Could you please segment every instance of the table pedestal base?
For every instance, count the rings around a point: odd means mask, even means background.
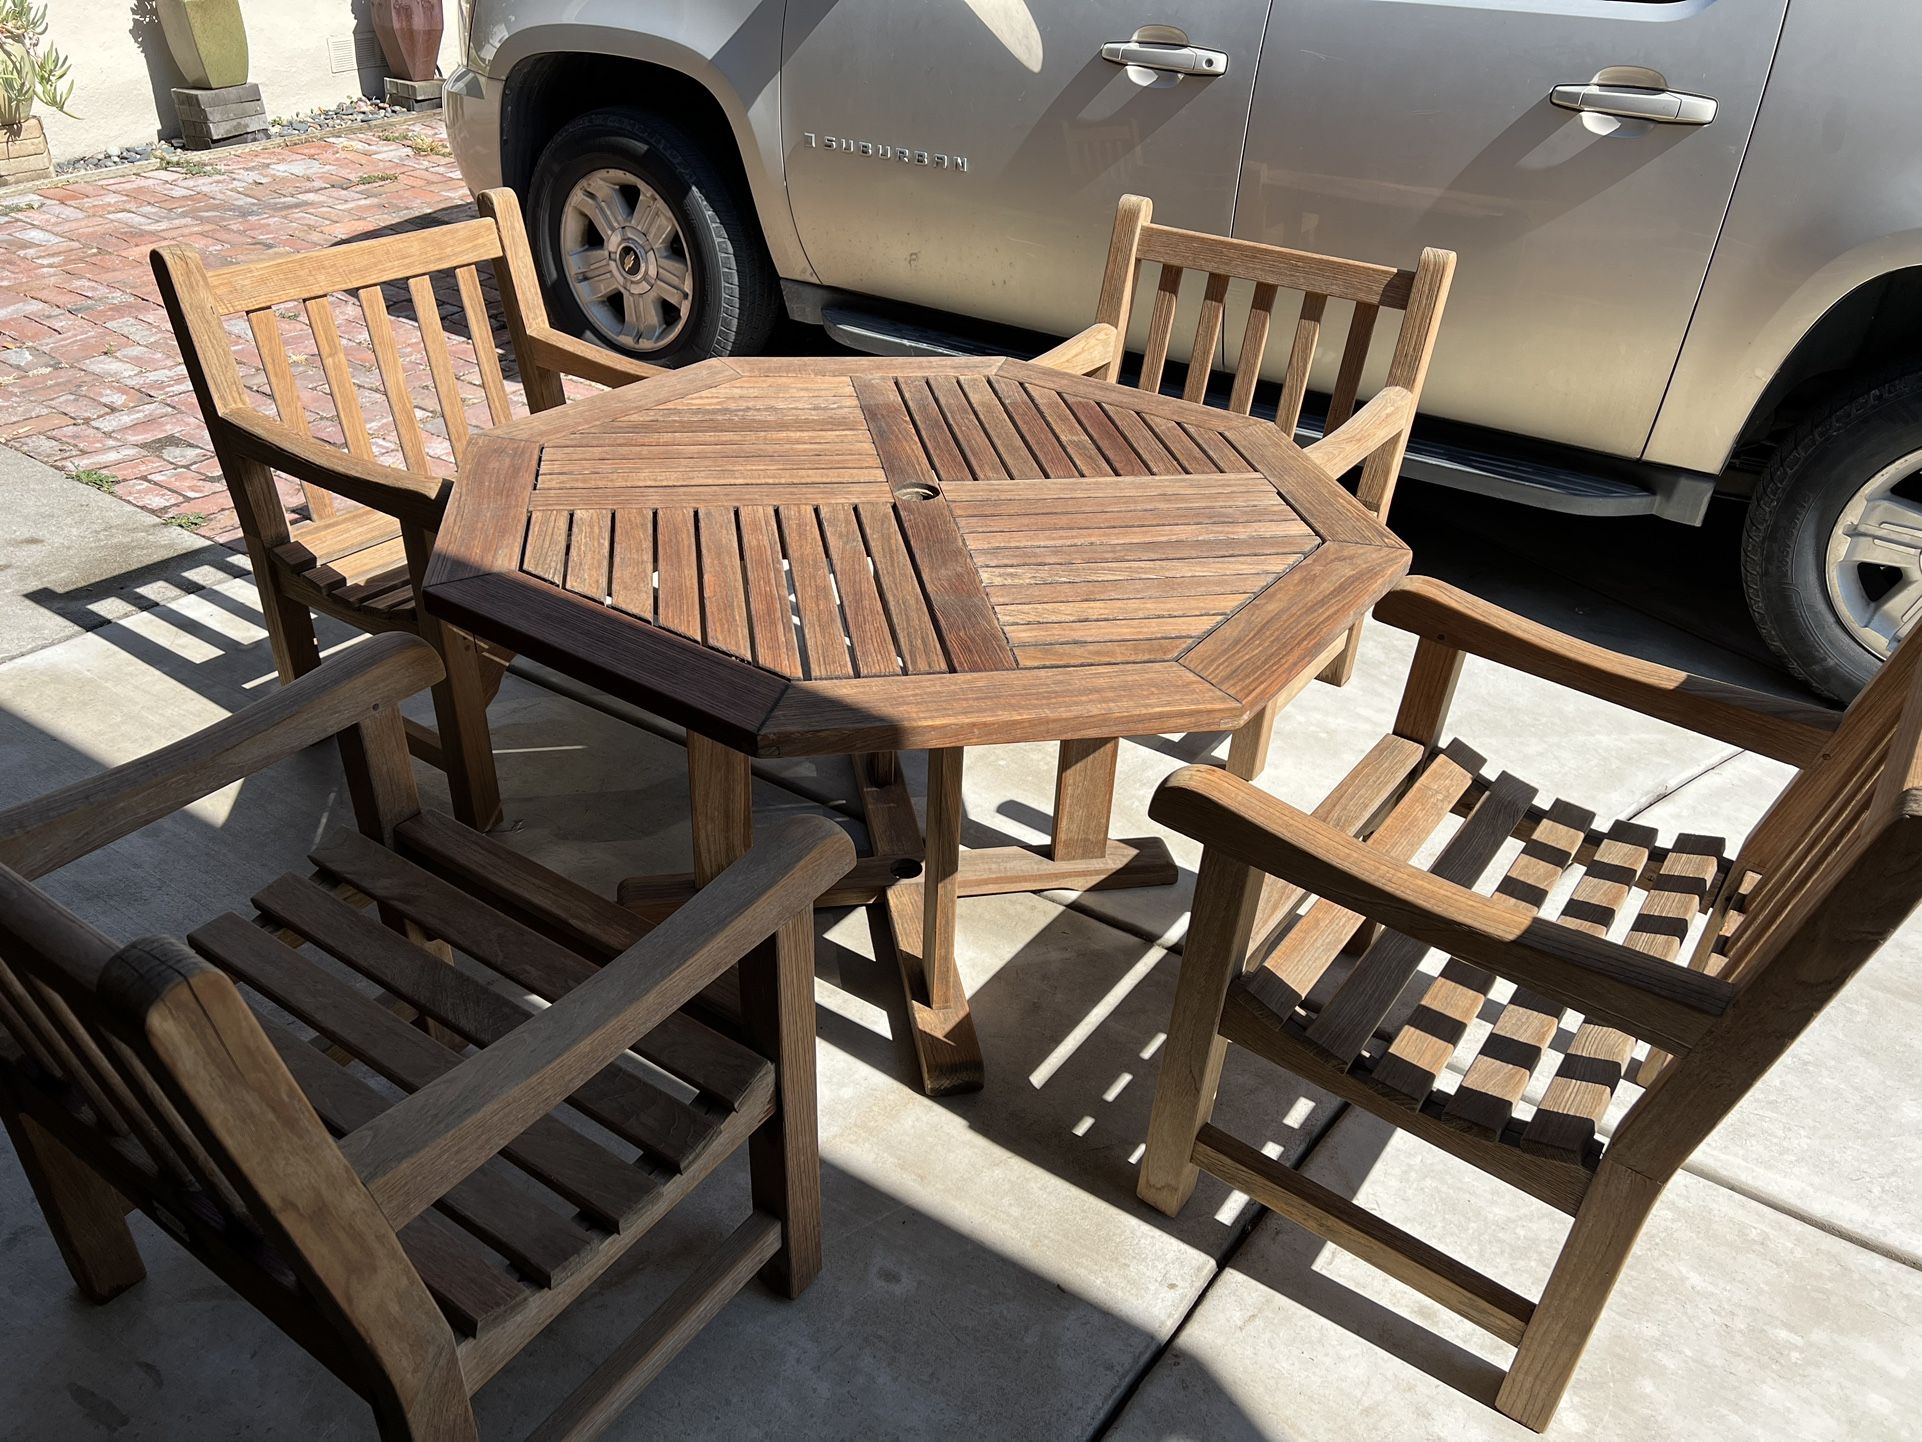
[[[1161,838],[1102,839],[1111,802],[1111,776],[1071,798],[1076,815],[1056,816],[1057,836],[1072,835],[1077,856],[1061,859],[1037,847],[1007,846],[964,851],[960,848],[962,750],[931,751],[925,839],[893,752],[852,758],[874,854],[860,858],[846,878],[817,901],[820,907],[866,906],[879,960],[892,951],[905,989],[910,1029],[923,1090],[932,1097],[980,1090],[985,1069],[969,1006],[955,963],[954,914],[957,897],[1055,889],[1086,890],[1173,884],[1179,871]],[[618,889],[619,902],[647,920],[661,920],[751,843],[748,757],[689,733],[692,826],[697,872],[628,878]]]

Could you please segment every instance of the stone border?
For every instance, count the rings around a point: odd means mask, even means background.
[[[150,159],[60,174],[48,179],[0,187],[0,202],[69,184],[136,175],[167,168],[176,160],[206,165],[208,159],[312,143],[341,136],[420,126],[440,120],[439,113],[429,110],[354,122],[301,134],[286,135],[202,151],[178,150],[176,154],[164,159]]]

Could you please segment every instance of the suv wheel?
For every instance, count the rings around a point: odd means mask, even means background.
[[[1743,536],[1743,575],[1749,606],[1765,638],[1801,679],[1827,696],[1846,702],[1865,684],[1898,639],[1922,617],[1922,370],[1909,369],[1862,387],[1806,422],[1779,449],[1758,484]]]
[[[778,282],[750,214],[718,168],[686,134],[664,120],[622,111],[599,111],[577,118],[558,132],[539,158],[532,183],[531,240],[553,323],[655,364],[683,364],[714,356],[751,353],[763,345],[778,315]]]

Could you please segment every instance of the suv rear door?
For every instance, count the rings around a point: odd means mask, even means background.
[[[1242,237],[1408,266],[1425,244],[1458,250],[1460,263],[1424,398],[1424,411],[1622,455],[1643,452],[1717,240],[1781,30],[1787,0],[1274,0],[1260,67],[1234,229]],[[1638,67],[1646,73],[1603,77],[1715,100],[1715,119],[1704,127],[1617,120],[1557,107],[1550,92],[1594,80],[1612,67]]]
[[[789,0],[781,82],[784,145],[793,216],[809,261],[825,285],[1058,333],[1070,333],[1091,322],[1117,199],[1130,190],[1154,197],[1157,221],[1225,233],[1229,226],[1267,4],[1240,0],[913,0]],[[1126,68],[1101,57],[1104,45],[1132,40],[1145,25],[1169,27],[1144,38],[1187,41],[1226,56],[1221,74],[1180,77]]]

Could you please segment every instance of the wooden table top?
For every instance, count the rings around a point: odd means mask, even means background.
[[[450,620],[752,755],[820,754],[1236,728],[1288,684],[1407,570],[1408,550],[1269,423],[1006,359],[732,359],[706,362],[514,422],[473,437],[425,580],[429,607]]]

